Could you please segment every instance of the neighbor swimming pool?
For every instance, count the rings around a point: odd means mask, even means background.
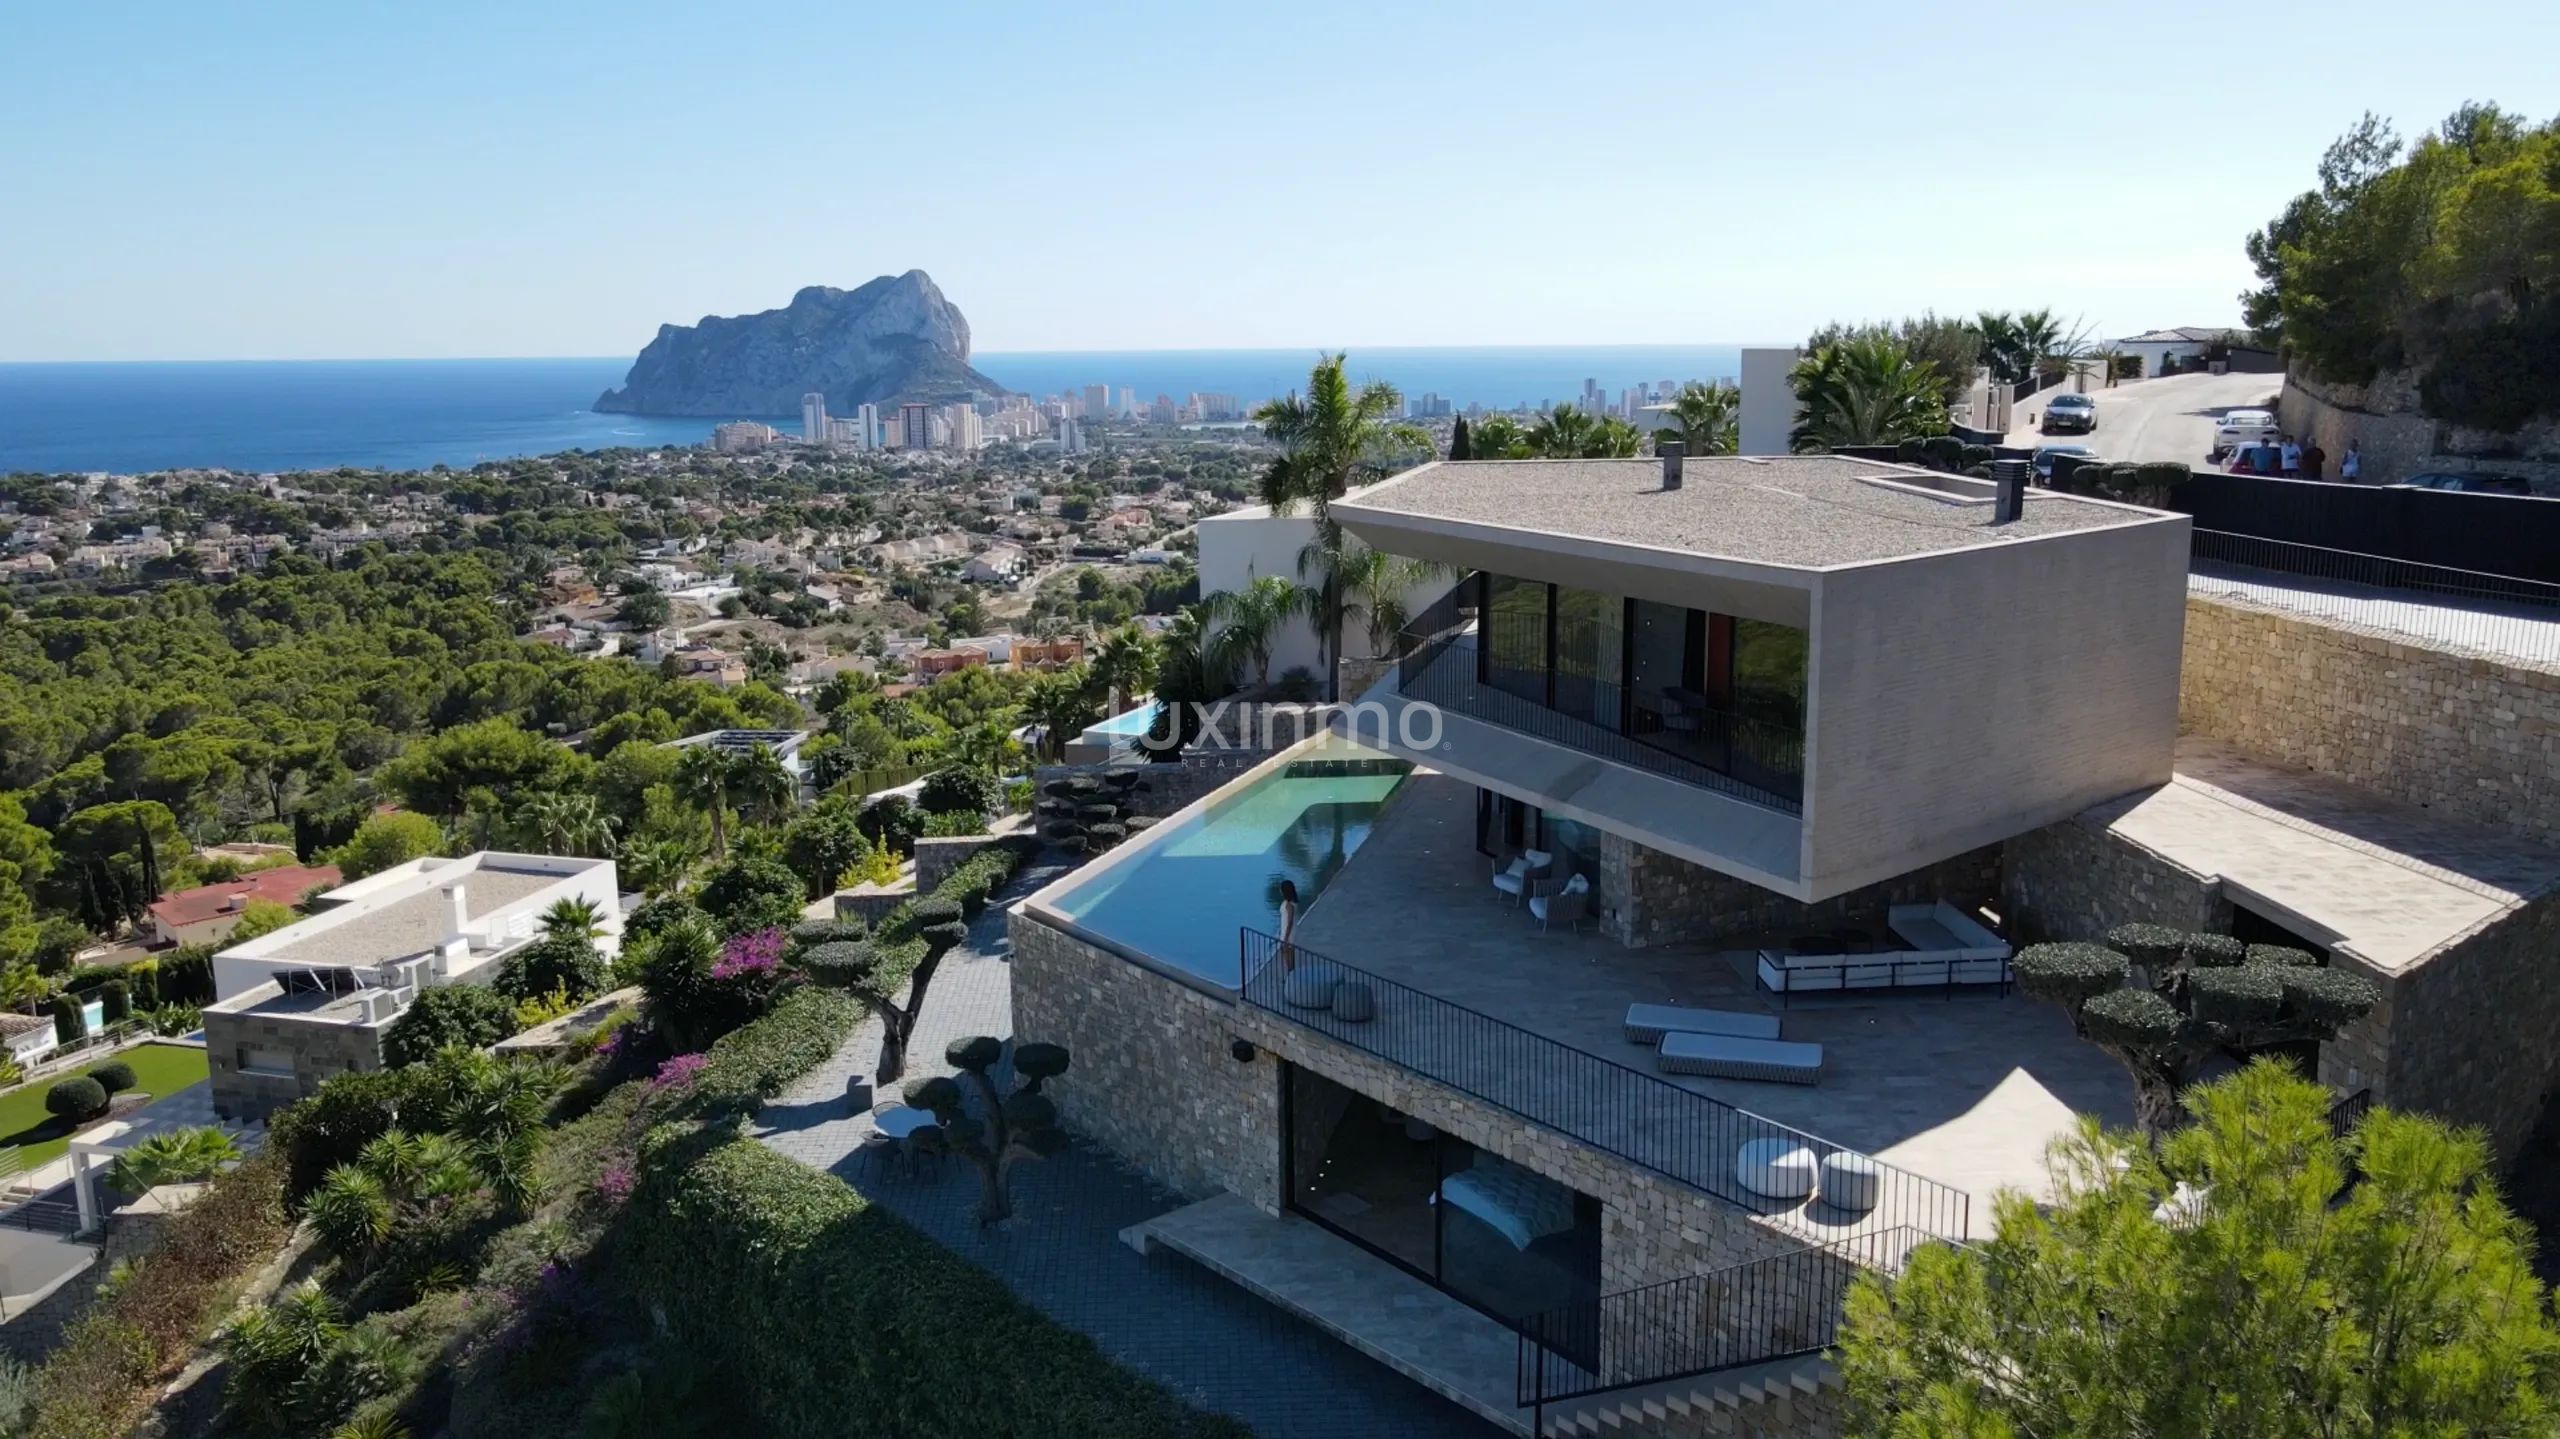
[[[1053,908],[1080,927],[1128,951],[1225,986],[1237,983],[1239,928],[1276,932],[1279,883],[1294,881],[1304,908],[1366,839],[1375,816],[1410,771],[1409,763],[1338,739],[1287,762],[1212,804],[1131,842],[1143,849],[1050,901]]]

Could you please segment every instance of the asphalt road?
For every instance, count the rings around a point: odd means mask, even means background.
[[[2098,424],[2095,433],[2044,435],[2037,432],[2046,401],[2070,385],[2033,395],[2014,408],[2008,442],[2013,445],[2082,444],[2110,461],[2174,461],[2203,466],[2219,416],[2232,408],[2273,408],[2273,399],[2283,386],[2280,374],[2185,374],[2103,387],[2093,379],[2088,392],[2098,405]]]

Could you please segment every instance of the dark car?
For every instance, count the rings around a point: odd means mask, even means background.
[[[2073,393],[2056,396],[2046,405],[2040,429],[2045,433],[2072,432],[2093,432],[2097,425],[2097,406],[2095,400],[2086,395]]]
[[[2460,473],[2446,472],[2415,475],[2391,487],[2429,489],[2453,492],[2527,496],[2535,494],[2531,485],[2524,477],[2506,474],[2470,472]]]
[[[2052,484],[2056,456],[2068,456],[2085,463],[2099,463],[2101,458],[2088,447],[2080,445],[2045,445],[2037,448],[2031,460],[2031,465],[2037,484],[2048,487]]]

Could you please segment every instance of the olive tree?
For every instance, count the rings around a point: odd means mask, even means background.
[[[2156,1139],[2176,1122],[2179,1098],[2214,1055],[2229,1048],[2249,1049],[2334,1039],[2340,1029],[2366,1015],[2380,999],[2376,985],[2360,976],[2324,967],[2308,952],[2280,946],[2246,945],[2228,936],[2185,932],[2162,925],[2136,923],[2113,928],[2104,943],[2074,942],[2031,945],[2012,961],[2017,981],[2028,996],[2065,1005],[2079,1035],[2109,1052],[2126,1068],[2136,1086],[2136,1116],[2141,1132]]]
[[[805,949],[800,962],[813,982],[851,992],[880,1017],[884,1031],[876,1080],[885,1084],[903,1075],[906,1051],[935,974],[944,956],[966,941],[968,933],[962,903],[953,899],[931,898],[916,901],[908,911],[916,941],[902,943],[884,939],[824,938]],[[815,932],[805,926],[799,935]]]
[[[1041,1092],[1043,1083],[1066,1072],[1071,1058],[1063,1045],[1035,1042],[1019,1043],[1013,1048],[1013,1070],[1019,1084],[1011,1094],[1001,1094],[992,1072],[1005,1055],[1004,1042],[984,1035],[954,1040],[944,1056],[960,1077],[933,1077],[910,1082],[903,1092],[908,1105],[931,1112],[940,1124],[938,1143],[969,1160],[979,1171],[982,1187],[977,1216],[980,1226],[994,1225],[1012,1217],[1008,1178],[1014,1166],[1024,1160],[1055,1155],[1066,1145],[1053,1102]],[[976,1093],[983,1116],[970,1114],[969,1092]]]

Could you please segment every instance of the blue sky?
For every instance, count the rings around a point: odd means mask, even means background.
[[[8,5],[0,31],[0,360],[629,354],[662,322],[778,306],[798,287],[924,267],[970,317],[980,350],[1423,344],[1678,343],[1793,339],[1823,319],[2045,305],[2111,332],[2236,319],[2243,235],[2309,182],[2319,149],[2370,107],[2414,132],[2470,97],[2544,116],[2560,106],[2560,5],[2372,3],[2016,7],[1955,4],[1263,5],[464,4],[115,2]]]

